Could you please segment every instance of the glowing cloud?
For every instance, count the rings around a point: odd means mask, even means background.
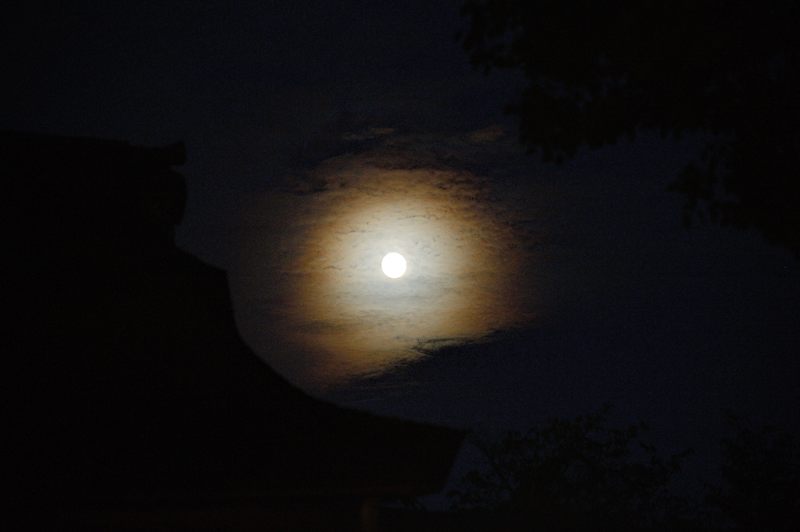
[[[274,193],[257,204],[249,220],[251,232],[244,245],[236,292],[240,327],[245,338],[275,367],[306,387],[324,386],[357,375],[374,373],[419,356],[418,344],[432,340],[465,341],[530,320],[527,291],[520,288],[518,280],[526,257],[523,234],[513,224],[513,214],[491,200],[486,182],[469,172],[445,167],[413,167],[415,153],[404,152],[403,157],[375,151],[327,160],[312,173],[313,193]],[[376,265],[391,252],[402,255],[410,266],[399,282],[390,282]]]

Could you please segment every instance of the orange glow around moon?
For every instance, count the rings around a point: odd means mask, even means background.
[[[509,328],[532,319],[525,303],[527,295],[515,285],[525,259],[521,238],[505,212],[485,198],[485,188],[477,177],[444,169],[387,169],[371,165],[354,156],[337,159],[317,169],[317,177],[325,183],[324,191],[314,194],[273,194],[256,207],[258,226],[243,249],[247,250],[237,277],[237,313],[242,334],[267,361],[291,379],[308,388],[326,387],[355,376],[371,374],[418,357],[427,343],[471,341],[497,329]],[[376,268],[381,258],[390,267]],[[388,278],[402,278],[402,282],[387,282]]]

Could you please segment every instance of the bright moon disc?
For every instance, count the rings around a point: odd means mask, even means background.
[[[407,265],[405,258],[401,254],[394,252],[390,252],[384,256],[381,262],[381,267],[384,274],[389,277],[395,279],[400,277],[405,273]]]

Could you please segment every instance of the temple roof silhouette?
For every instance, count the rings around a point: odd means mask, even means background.
[[[14,280],[23,294],[10,300],[14,317],[14,346],[9,362],[13,417],[11,459],[20,493],[49,500],[220,500],[232,498],[304,495],[411,496],[441,490],[464,434],[457,430],[383,417],[343,408],[315,399],[289,383],[252,352],[236,329],[225,272],[174,246],[173,231],[182,216],[187,194],[183,177],[174,168],[185,160],[183,145],[147,149],[115,141],[7,132],[0,134],[0,162],[6,183],[14,235]]]

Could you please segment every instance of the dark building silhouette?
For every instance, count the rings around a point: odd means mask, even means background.
[[[181,219],[186,198],[184,178],[172,168],[184,161],[183,145],[152,149],[132,146],[122,142],[2,132],[0,136],[0,158],[12,244],[10,255],[12,295],[6,306],[11,316],[10,349],[6,351],[6,385],[11,413],[6,460],[14,488],[13,506],[27,524],[108,529],[355,529],[369,525],[376,498],[413,496],[440,490],[464,434],[454,430],[379,417],[334,406],[305,395],[268,367],[241,340],[234,322],[225,273],[175,247],[172,230]]]

